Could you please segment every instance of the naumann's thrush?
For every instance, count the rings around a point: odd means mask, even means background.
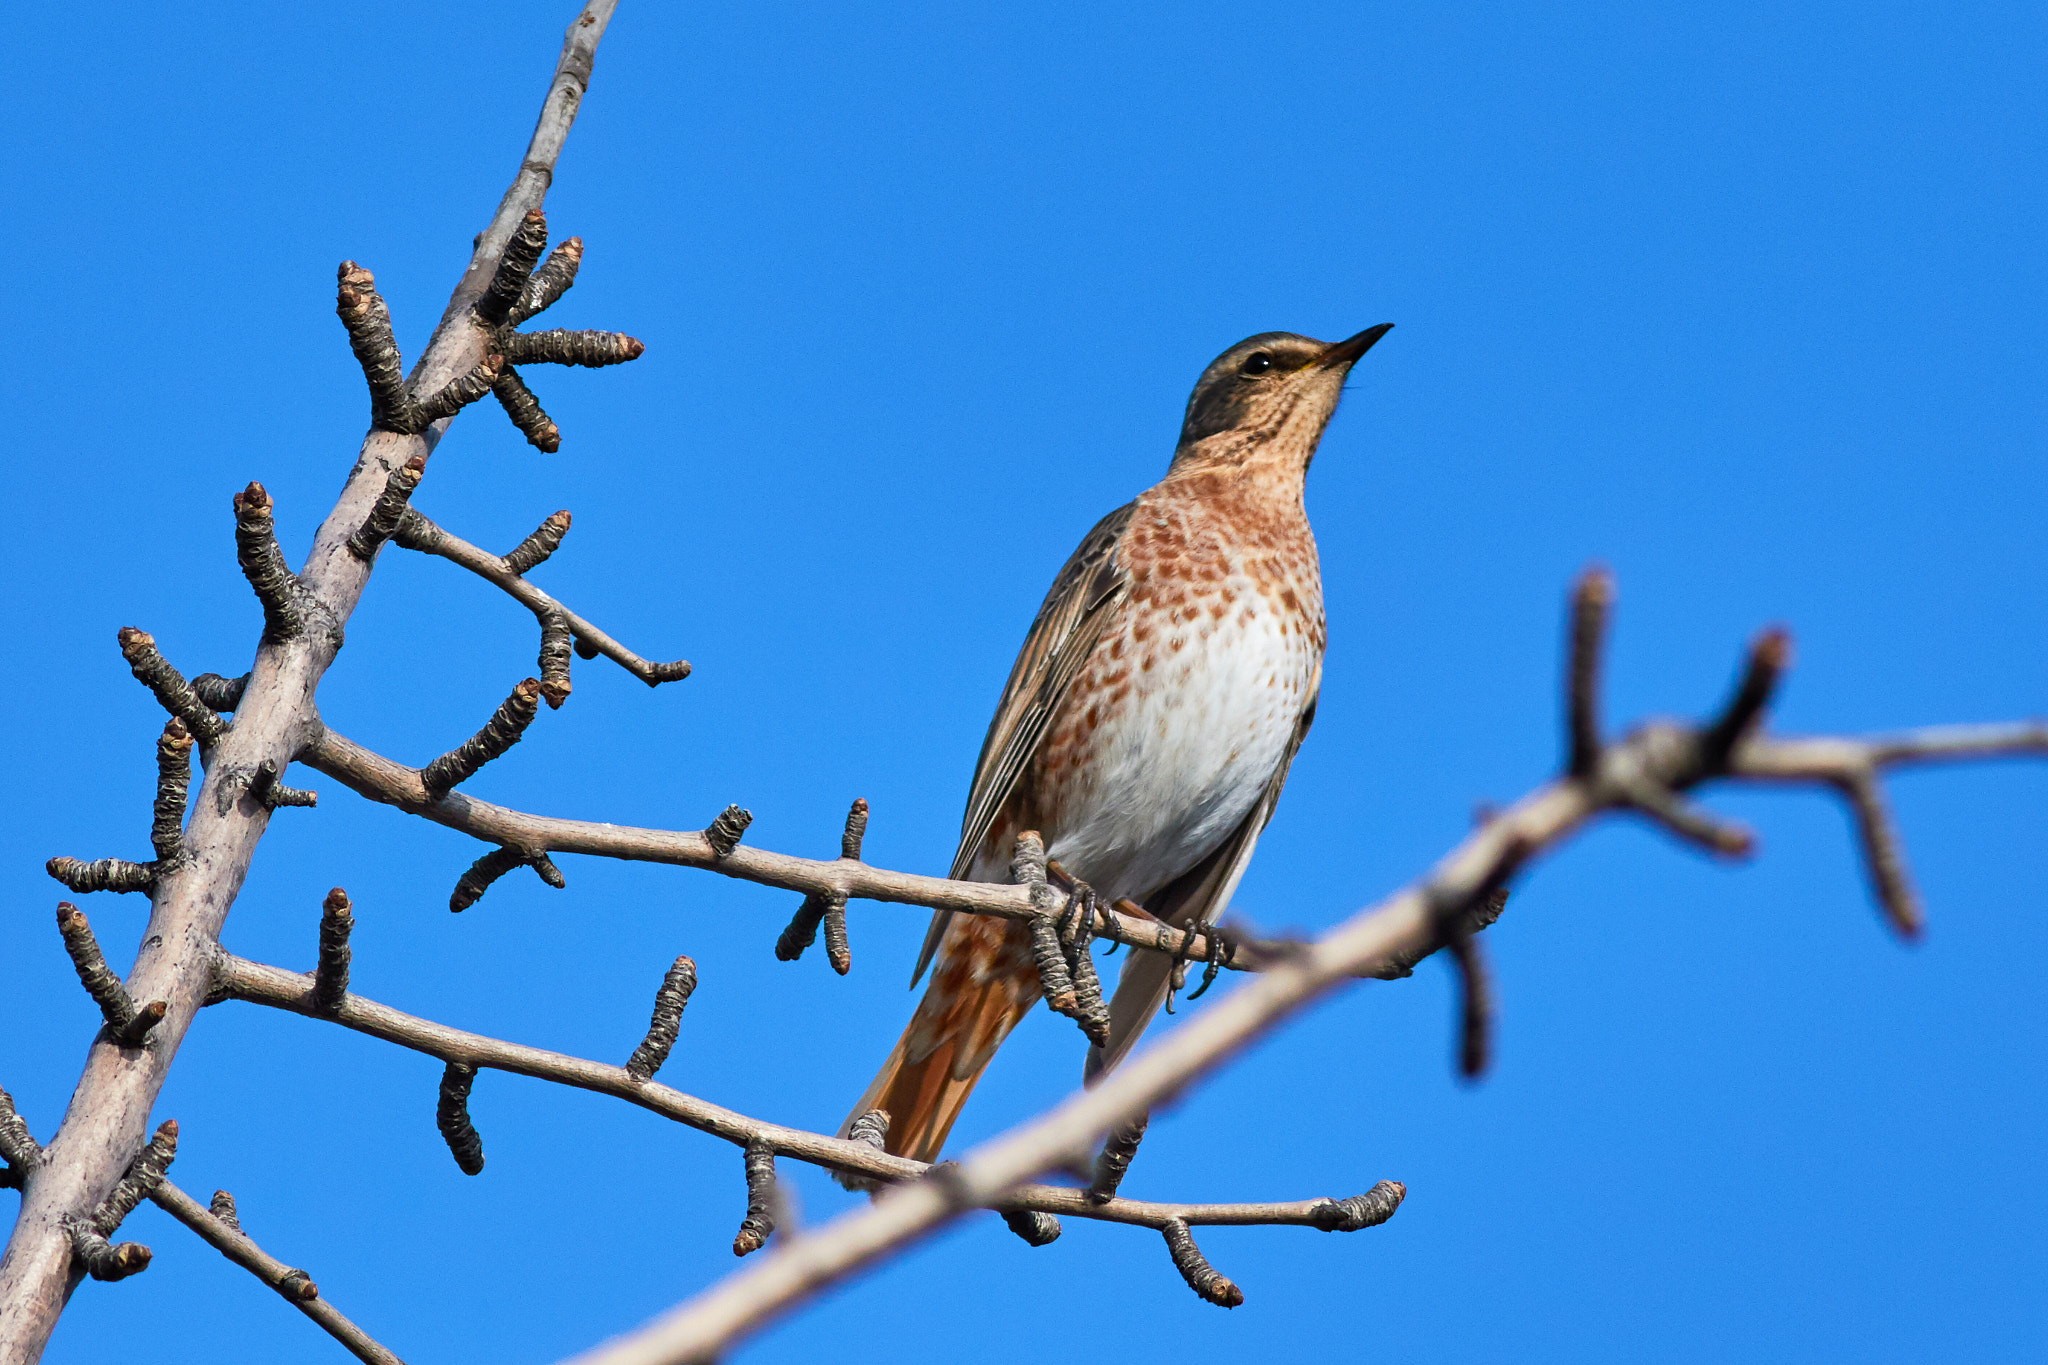
[[[1352,365],[1389,329],[1387,323],[1333,344],[1287,333],[1258,334],[1226,350],[1198,378],[1166,477],[1091,529],[1055,579],[1013,666],[978,759],[951,877],[1007,881],[1017,834],[1039,830],[1049,857],[1106,903],[1126,896],[1172,926],[1213,925],[1228,905],[1315,714],[1325,636],[1317,552],[1302,500],[1305,475]],[[932,967],[931,980],[901,1038],[847,1121],[875,1107],[889,1111],[888,1151],[932,1161],[997,1046],[1041,997],[1029,926],[1019,921],[937,912],[911,982]],[[1086,1075],[1095,1078],[1126,1056],[1166,997],[1175,963],[1161,952],[1130,950],[1111,1000],[1108,1045],[1090,1048]]]

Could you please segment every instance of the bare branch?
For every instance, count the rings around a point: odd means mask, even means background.
[[[614,1066],[467,1032],[395,1010],[352,992],[332,1014],[315,1005],[311,977],[222,953],[217,963],[216,998],[240,1000],[327,1021],[471,1070],[493,1069],[617,1098],[742,1148],[758,1143],[772,1152],[850,1176],[855,1187],[920,1181],[934,1169],[927,1164],[887,1154],[881,1146],[888,1118],[879,1110],[858,1119],[848,1140],[756,1120]],[[1157,1229],[1176,1218],[1190,1225],[1326,1227],[1342,1222],[1338,1201],[1321,1199],[1276,1203],[1180,1204],[1117,1199],[1094,1203],[1080,1189],[1023,1183],[986,1207],[1029,1210]]]
[[[171,1005],[149,1049],[122,1051],[110,1038],[94,1042],[52,1148],[60,1155],[29,1183],[0,1265],[0,1360],[32,1360],[40,1353],[77,1277],[70,1232],[119,1181],[122,1155],[140,1147],[148,1117],[189,1020],[213,987],[211,953],[267,822],[267,810],[232,801],[225,811],[203,785],[185,833],[186,870],[155,887],[147,929],[129,983],[131,995]],[[123,632],[123,647],[132,668],[204,749],[216,749],[205,781],[217,784],[273,761],[282,769],[319,729],[314,694],[365,585],[370,565],[347,548],[395,471],[431,450],[442,430],[436,423],[412,435],[374,425],[298,576],[307,593],[330,613],[333,628],[260,644],[232,730],[159,655],[141,632]],[[487,358],[487,333],[473,322],[472,308],[496,271],[507,242],[527,210],[538,206],[589,82],[593,55],[613,8],[612,0],[592,0],[570,25],[533,137],[499,208],[476,242],[469,265],[424,352],[413,382],[425,394],[470,374]]]
[[[652,1365],[710,1356],[798,1301],[976,1206],[994,1203],[1035,1173],[1067,1164],[1112,1128],[1174,1097],[1277,1024],[1370,967],[1413,959],[1441,943],[1445,927],[1479,911],[1536,854],[1559,845],[1602,813],[1629,805],[1618,784],[1632,774],[1667,790],[1701,780],[1700,731],[1648,724],[1617,744],[1600,748],[1590,771],[1554,780],[1488,820],[1439,861],[1428,876],[1354,916],[1322,938],[1271,958],[1256,978],[1133,1057],[1091,1089],[1076,1093],[1048,1112],[971,1152],[943,1181],[906,1184],[810,1233],[775,1259],[740,1271],[640,1330],[577,1358],[580,1365]],[[1728,758],[1728,777],[1840,785],[1846,775],[1887,762],[2048,753],[2048,727],[2037,723],[1875,740],[1777,740],[1755,735],[1738,743]],[[1574,666],[1568,687],[1576,696],[1589,670]],[[1221,1277],[1203,1282],[1223,1293]]]
[[[440,556],[490,581],[541,619],[558,610],[573,634],[576,650],[584,657],[607,656],[651,686],[686,678],[691,670],[687,661],[655,662],[642,658],[520,576],[507,561],[453,535],[415,511],[410,511],[395,536],[398,543],[408,549]]]
[[[306,1272],[286,1265],[263,1251],[241,1228],[232,1197],[223,1189],[214,1194],[211,1208],[205,1207],[169,1181],[163,1181],[149,1197],[154,1203],[192,1230],[232,1262],[244,1268],[323,1329],[359,1359],[371,1365],[405,1365],[397,1356],[374,1340],[320,1296],[318,1288]]]
[[[538,816],[483,802],[457,791],[436,802],[428,798],[417,771],[368,750],[330,729],[323,729],[299,756],[301,762],[344,783],[359,794],[502,846],[505,860],[486,854],[492,879],[519,865],[525,848],[701,868],[802,894],[912,905],[1027,921],[1045,910],[1033,904],[1027,887],[1001,883],[961,881],[892,871],[846,860],[820,861],[737,846],[721,857],[703,832],[661,830]],[[1212,951],[1208,932],[1183,933],[1126,904],[1093,908],[1092,934],[1135,947],[1202,960]],[[1250,950],[1222,957],[1225,968],[1247,972],[1263,970],[1270,959],[1286,956],[1287,945],[1250,945]],[[1362,967],[1360,976],[1391,979],[1409,974],[1415,962],[1437,949],[1432,943],[1408,958],[1394,957]]]

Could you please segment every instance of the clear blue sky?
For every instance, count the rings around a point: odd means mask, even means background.
[[[1610,703],[1617,720],[1708,705],[1757,626],[1786,622],[1800,653],[1778,720],[1811,731],[2022,717],[2047,707],[2043,16],[2016,6],[1087,6],[663,6],[626,0],[548,202],[554,224],[589,241],[583,280],[549,321],[633,331],[649,348],[630,368],[534,376],[565,446],[537,456],[488,403],[460,418],[417,500],[457,533],[501,550],[564,505],[576,529],[538,581],[648,655],[695,660],[695,677],[657,693],[600,662],[473,791],[530,810],[687,828],[740,801],[761,846],[827,856],[850,797],[873,802],[872,861],[942,872],[987,712],[1048,578],[1085,528],[1163,471],[1188,385],[1210,356],[1250,332],[1400,326],[1361,366],[1310,478],[1332,639],[1319,719],[1237,906],[1265,927],[1324,926],[1406,880],[1463,832],[1474,802],[1516,796],[1555,764],[1560,603],[1570,574],[1597,557],[1621,582]],[[1635,826],[1605,828],[1538,868],[1490,940],[1505,1008],[1496,1075],[1475,1089],[1453,1080],[1447,972],[1353,992],[1283,1033],[1154,1124],[1128,1192],[1205,1199],[1343,1196],[1398,1177],[1412,1195],[1388,1227],[1345,1237],[1292,1228],[1210,1231],[1202,1245],[1249,1297],[1233,1314],[1194,1300],[1150,1232],[1076,1224],[1040,1251],[981,1216],[753,1342],[738,1360],[1042,1358],[1047,1350],[1179,1365],[1279,1351],[1410,1361],[2040,1360],[2048,1156],[2048,766],[1911,775],[1892,787],[1932,919],[1923,948],[1892,943],[1869,907],[1838,808],[1810,794],[1717,798],[1763,837],[1753,865],[1713,866]],[[295,563],[355,454],[367,401],[331,306],[338,259],[374,269],[412,357],[519,157],[571,5],[75,6],[39,25],[17,53],[6,349],[14,490],[4,607],[15,720],[0,733],[17,794],[0,865],[0,1079],[47,1137],[96,1023],[52,932],[48,855],[143,855],[157,710],[114,651],[117,626],[145,626],[186,671],[245,669],[260,619],[232,561],[230,492],[260,477]],[[230,1004],[194,1027],[159,1110],[184,1124],[176,1181],[238,1194],[251,1233],[412,1362],[545,1362],[634,1323],[724,1272],[743,1200],[737,1151],[613,1102],[486,1074],[472,1102],[490,1165],[461,1177],[433,1129],[436,1063],[294,1018]],[[306,776],[322,807],[279,816],[227,927],[236,952],[303,968],[327,886],[357,900],[356,987],[395,1006],[559,1050],[624,1060],[669,958],[691,952],[703,978],[663,1080],[779,1122],[832,1126],[900,1029],[921,912],[856,904],[852,977],[771,957],[794,898],[702,874],[565,859],[566,892],[514,877],[458,918],[443,907],[474,845]],[[320,697],[336,729],[412,763],[467,735],[534,661],[531,619],[450,565],[387,553]],[[148,1207],[128,1227],[158,1253],[147,1275],[78,1291],[49,1360],[325,1359],[335,1348],[243,1273]],[[971,1144],[1052,1100],[1079,1078],[1079,1035],[1041,1014],[1013,1037],[955,1135]],[[103,895],[85,906],[124,967],[146,907]],[[797,1183],[814,1219],[848,1200],[807,1169]]]

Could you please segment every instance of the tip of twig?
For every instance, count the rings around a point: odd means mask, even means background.
[[[559,709],[572,693],[572,683],[567,679],[551,679],[539,684],[539,691],[551,709]]]
[[[631,360],[639,358],[645,351],[644,343],[636,338],[626,337],[622,349],[625,360]]]
[[[1610,570],[1603,564],[1596,561],[1587,565],[1575,580],[1573,597],[1576,604],[1586,608],[1601,608],[1611,604],[1615,595],[1615,580]]]

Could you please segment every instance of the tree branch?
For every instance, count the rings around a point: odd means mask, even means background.
[[[314,998],[314,978],[222,952],[217,959],[216,1000],[240,1000],[324,1021],[439,1059],[445,1067],[500,1071],[615,1097],[743,1149],[751,1147],[885,1185],[923,1180],[934,1167],[886,1153],[865,1140],[841,1139],[752,1118],[640,1076],[637,1071],[460,1030],[351,994],[333,1011],[324,1010]],[[1352,1200],[1317,1199],[1277,1203],[1178,1204],[1112,1198],[1097,1203],[1082,1190],[1039,1184],[1019,1185],[983,1206],[999,1210],[1026,1210],[1159,1229],[1175,1218],[1190,1225],[1287,1225],[1349,1231],[1385,1221],[1406,1191],[1394,1182],[1383,1182]],[[1363,1222],[1353,1211],[1368,1205],[1380,1215]]]
[[[976,1149],[939,1179],[903,1185],[742,1270],[640,1329],[576,1358],[576,1365],[662,1365],[711,1358],[810,1295],[893,1253],[972,1207],[998,1204],[1038,1172],[1075,1165],[1111,1130],[1172,1099],[1274,1027],[1369,968],[1428,951],[1536,857],[1556,847],[1606,812],[1631,809],[1640,783],[1674,795],[1709,780],[1795,782],[1836,788],[1895,763],[2048,754],[2048,725],[2038,722],[1865,739],[1773,739],[1755,734],[1719,753],[1732,714],[1761,709],[1742,687],[1720,718],[1698,729],[1660,721],[1641,727],[1487,821],[1441,859],[1428,874],[1324,935],[1268,962],[1260,975],[1128,1060],[1091,1090],[1077,1092],[1041,1116]],[[1568,714],[1592,717],[1585,681],[1598,673],[1582,611],[1574,613]],[[1884,884],[1877,855],[1898,859],[1887,830],[1865,838],[1875,881]],[[1201,1269],[1175,1249],[1184,1273]],[[1574,719],[1574,735],[1591,732]]]
[[[527,567],[515,567],[518,558],[548,529],[546,524],[508,557],[501,558],[453,535],[416,511],[409,512],[396,533],[397,543],[406,548],[442,557],[491,582],[545,623],[557,615],[572,634],[577,652],[587,659],[603,654],[651,686],[686,678],[691,671],[688,661],[656,662],[642,658],[523,578]],[[567,528],[567,512],[558,512],[564,533]],[[558,534],[548,552],[561,542]],[[536,566],[545,554],[532,560]]]
[[[401,1359],[373,1339],[319,1295],[318,1287],[304,1271],[288,1266],[268,1254],[242,1231],[232,1198],[225,1190],[216,1192],[213,1209],[203,1206],[176,1186],[165,1180],[149,1196],[151,1200],[236,1264],[244,1268],[306,1316],[367,1365],[405,1365]]]
[[[409,435],[373,428],[297,579],[310,600],[323,605],[336,628],[261,643],[231,730],[138,631],[121,633],[132,668],[203,747],[216,750],[184,839],[187,856],[181,868],[155,881],[150,919],[127,987],[131,997],[169,1003],[147,1049],[122,1049],[110,1038],[94,1043],[64,1118],[28,1188],[0,1265],[0,1365],[24,1365],[38,1356],[78,1276],[69,1229],[106,1199],[143,1143],[149,1113],[190,1022],[211,988],[214,946],[269,817],[269,806],[245,801],[222,804],[206,786],[275,762],[279,773],[317,729],[314,691],[340,645],[338,635],[362,593],[371,566],[347,549],[393,472],[431,451],[445,422]],[[473,320],[473,307],[496,275],[506,244],[529,210],[539,206],[589,80],[594,53],[615,0],[592,0],[571,23],[527,154],[488,227],[478,236],[470,263],[410,380],[413,392],[436,393],[486,362],[489,332]]]

